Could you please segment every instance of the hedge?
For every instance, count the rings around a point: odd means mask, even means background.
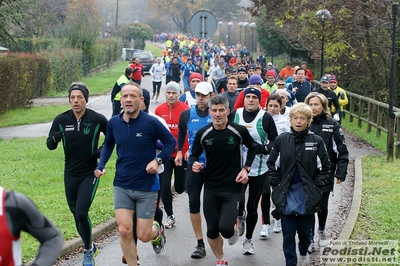
[[[39,96],[46,95],[49,85],[48,87],[50,68],[50,64],[48,60],[31,54],[24,53],[16,54],[12,53],[6,56],[0,56],[0,115],[8,110],[24,107],[29,104],[30,100]]]

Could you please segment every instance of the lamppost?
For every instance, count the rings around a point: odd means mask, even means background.
[[[325,9],[321,9],[323,10],[318,10],[316,14],[319,19],[320,19],[322,27],[322,31],[321,46],[321,58],[320,73],[320,77],[322,77],[324,72],[323,70],[324,66],[324,35],[325,37],[324,31],[325,25],[325,21],[331,18],[331,15],[329,11]]]
[[[219,28],[220,39],[219,41],[221,44],[222,38],[222,30],[221,30],[223,23],[224,22],[220,21],[218,22]]]
[[[228,25],[228,45],[231,46],[232,45],[231,42],[231,28],[233,24],[233,22],[229,22]]]
[[[252,30],[252,48],[251,52],[252,50],[252,56],[254,60],[254,53],[253,55],[254,51],[254,42],[255,44],[254,36],[254,32],[256,25],[256,23],[252,22],[251,24],[250,22],[250,27]]]
[[[242,30],[243,22],[239,22],[238,24],[240,28],[240,41],[239,41],[241,45],[242,41]]]
[[[116,13],[116,30],[118,33],[118,14],[119,4],[119,0],[117,0]]]
[[[392,4],[393,25],[392,34],[392,52],[391,59],[390,80],[389,99],[388,122],[388,129],[391,125],[391,119],[390,117],[393,113],[393,103],[394,93],[395,73],[396,51],[396,20],[398,12],[399,0],[386,0],[393,3]],[[394,136],[389,132],[394,132],[390,130],[388,130],[387,150],[393,150],[394,140]],[[388,152],[387,159],[389,161],[393,161],[393,153]]]
[[[247,28],[249,25],[249,23],[248,22],[244,22],[243,25],[245,33],[244,42],[244,46],[246,46],[247,36]]]

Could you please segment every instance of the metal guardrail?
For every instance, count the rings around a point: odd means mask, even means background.
[[[382,131],[387,133],[387,161],[393,161],[393,153],[397,159],[400,158],[400,108],[393,107],[393,114],[388,114],[389,110],[389,105],[364,96],[359,95],[348,91],[346,91],[349,101],[347,109],[343,111],[351,117],[349,119],[351,123],[356,118],[360,129],[364,121],[367,125],[367,133],[371,132],[374,127],[376,130],[376,137],[380,137]]]

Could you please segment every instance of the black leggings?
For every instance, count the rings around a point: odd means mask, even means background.
[[[173,215],[172,197],[171,188],[171,182],[172,174],[174,171],[174,185],[175,191],[179,194],[183,193],[186,188],[186,174],[187,162],[183,160],[182,166],[176,166],[174,160],[176,158],[171,157],[168,161],[164,162],[164,172],[160,174],[161,192],[161,198],[163,202],[165,211],[169,217],[170,216]]]
[[[161,85],[162,82],[161,81],[157,82],[153,81],[153,94],[157,94],[155,93],[159,94],[160,93]]]
[[[204,215],[207,225],[207,237],[211,239],[215,239],[221,234],[225,238],[229,238],[233,236],[234,232],[234,225],[235,225],[238,213],[238,204],[242,193],[241,191],[235,192],[218,192],[212,191],[205,189],[203,197],[203,209]]]
[[[270,183],[268,175],[267,174],[263,188],[263,190],[261,200],[262,221],[263,224],[270,224],[270,215],[269,210],[270,212],[271,204],[270,200],[271,192]]]
[[[266,173],[259,176],[253,177],[249,177],[249,181],[244,187],[243,192],[240,199],[239,206],[239,215],[243,215],[244,206],[245,202],[245,193],[248,184],[249,187],[249,194],[247,203],[246,207],[247,211],[246,224],[246,238],[251,240],[258,218],[258,212],[257,214],[258,205],[264,186],[267,177]]]
[[[200,173],[196,173],[192,171],[191,165],[187,165],[187,172],[186,185],[187,191],[189,198],[189,211],[191,214],[195,214],[200,213],[200,197],[201,191],[203,187],[204,179],[205,169],[201,170]]]
[[[64,181],[66,197],[70,211],[73,214],[77,230],[83,241],[84,245],[84,249],[92,249],[92,227],[90,219],[88,215],[89,210],[96,193],[99,183],[100,178],[97,178],[92,174],[78,177],[69,175],[64,172]]]
[[[328,213],[328,205],[330,193],[329,191],[327,192],[323,192],[322,194],[320,206],[320,210],[317,212],[319,225],[319,228],[324,230],[325,229]],[[315,223],[315,215],[313,215],[312,226],[313,230],[312,231],[313,234],[312,234],[314,237]]]

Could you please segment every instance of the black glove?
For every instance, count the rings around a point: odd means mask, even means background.
[[[62,139],[62,132],[60,131],[56,132],[52,135],[53,142],[54,141],[56,143],[60,142]]]
[[[344,100],[345,98],[344,93],[343,92],[339,92],[339,95],[340,99]]]
[[[324,180],[319,179],[319,181],[318,179],[315,183],[316,186],[320,188],[324,186],[325,184]]]

